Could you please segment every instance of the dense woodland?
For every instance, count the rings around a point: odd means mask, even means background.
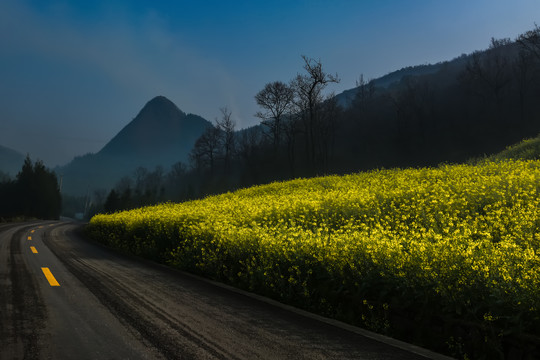
[[[407,68],[399,81],[381,86],[375,81],[366,81],[360,76],[354,94],[345,102],[331,93],[332,85],[340,81],[338,75],[326,72],[321,61],[303,56],[303,71],[287,83],[279,81],[269,83],[254,96],[260,110],[255,116],[261,119],[260,125],[238,131],[235,127],[234,116],[228,108],[221,108],[221,116],[197,141],[191,152],[189,164],[178,163],[168,171],[159,167],[152,170],[138,168],[131,176],[123,178],[111,192],[99,191],[78,200],[84,202],[89,213],[113,211],[166,201],[182,201],[271,181],[328,174],[342,174],[383,167],[432,166],[444,162],[461,162],[503,150],[507,146],[524,138],[537,136],[540,129],[540,27],[533,28],[513,41],[509,39],[492,39],[488,49],[470,54],[431,67],[432,71],[424,71],[426,66]]]
[[[7,220],[31,218],[48,219],[58,219],[61,211],[61,196],[56,174],[45,167],[41,161],[37,161],[33,164],[31,160],[27,155],[21,170],[17,175],[15,180],[10,179],[7,175],[0,176],[0,211],[0,221]]]

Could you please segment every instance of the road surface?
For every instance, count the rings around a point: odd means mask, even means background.
[[[362,330],[319,318],[246,293],[155,264],[124,256],[82,239],[78,234],[79,225],[67,222],[35,222],[0,225],[0,359],[406,359],[446,358],[421,349],[387,339],[378,340]]]

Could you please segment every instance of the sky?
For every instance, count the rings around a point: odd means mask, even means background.
[[[367,79],[376,78],[404,67],[450,60],[460,55],[487,48],[492,37],[514,39],[540,22],[540,0],[406,0],[244,0],[145,1],[139,0],[0,0],[0,144],[41,160],[49,167],[66,164],[75,156],[98,151],[137,115],[146,102],[159,95],[166,96],[184,112],[197,114],[211,121],[220,115],[220,107],[229,108],[238,128],[250,127],[260,121],[253,115],[259,110],[253,97],[270,81],[287,82],[303,71],[301,55],[320,60],[325,71],[339,75],[341,82],[327,88],[337,94],[354,87],[361,74]]]

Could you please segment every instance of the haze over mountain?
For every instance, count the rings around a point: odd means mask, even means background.
[[[178,107],[164,96],[157,96],[146,104],[134,120],[127,124],[97,155],[129,161],[134,161],[136,165],[147,166],[155,166],[157,158],[164,165],[168,165],[178,161],[187,161],[187,156],[195,141],[210,123],[199,116],[182,112]]]
[[[57,172],[62,178],[63,192],[69,194],[80,194],[85,192],[89,189],[93,190],[101,188],[107,189],[111,187],[123,176],[130,176],[137,167],[141,166],[151,169],[161,165],[166,170],[174,163],[188,161],[188,155],[196,140],[211,123],[197,115],[184,113],[172,102],[163,96],[157,96],[148,102],[134,119],[129,123],[97,153],[77,157],[67,165],[57,168]]]
[[[188,156],[196,141],[207,127],[212,126],[210,122],[198,115],[184,113],[171,101],[163,96],[156,96],[145,105],[134,119],[130,122],[117,134],[98,152],[76,157],[65,166],[56,167],[56,171],[62,179],[62,193],[72,195],[84,195],[88,190],[93,191],[100,189],[110,190],[122,177],[131,176],[138,167],[144,167],[151,170],[158,166],[162,166],[166,172],[170,166],[178,162],[188,163]],[[386,88],[397,83],[405,76],[417,76],[433,73],[439,70],[441,64],[410,67],[395,71],[372,81],[377,88]],[[356,87],[335,96],[342,107],[347,108],[360,87]],[[244,131],[240,129],[239,134]]]
[[[353,87],[361,73],[367,80],[410,65],[434,63],[487,46],[490,38],[514,37],[538,23],[540,2],[534,0],[420,1],[285,1],[227,2],[212,0],[201,2],[171,1],[129,1],[1,0],[0,5],[0,33],[10,35],[0,36],[0,144],[42,160],[49,166],[64,165],[76,155],[95,153],[134,116],[133,111],[157,94],[165,95],[185,111],[195,113],[207,119],[219,116],[219,108],[230,108],[239,130],[259,123],[254,114],[259,110],[253,98],[270,80],[286,81],[302,71],[301,54],[321,60],[326,70],[339,75],[341,82],[327,90],[338,93]]]
[[[323,122],[314,124],[317,128],[311,129],[305,119],[295,119],[287,128],[292,132],[285,134],[271,146],[267,142],[270,134],[264,126],[258,125],[245,129],[236,129],[237,151],[223,162],[223,139],[219,140],[212,159],[205,161],[204,156],[193,167],[190,186],[202,195],[231,187],[283,179],[292,176],[310,176],[327,172],[339,173],[363,170],[379,167],[436,165],[441,162],[461,162],[473,157],[496,152],[526,137],[535,136],[540,129],[535,120],[540,111],[536,101],[538,88],[531,85],[536,83],[538,63],[519,43],[508,39],[493,39],[488,49],[456,57],[452,60],[435,64],[407,67],[341,93],[335,97],[342,109],[336,112],[329,106],[322,106],[320,117]],[[163,173],[168,173],[171,165],[179,162],[188,163],[189,154],[199,137],[211,123],[200,116],[182,112],[174,103],[161,95],[150,100],[136,116],[97,153],[77,157],[68,164],[55,170],[62,180],[64,194],[83,194],[100,189],[107,191],[114,187],[123,176],[133,177],[136,168],[141,167],[151,170],[163,166]],[[499,81],[503,85],[491,86],[493,81]],[[310,133],[318,134],[316,138],[307,138]],[[198,186],[205,181],[209,184]],[[198,196],[193,192],[188,196]]]
[[[21,168],[24,161],[24,156],[20,153],[14,150],[0,145],[0,171],[8,174],[12,176],[16,175]]]

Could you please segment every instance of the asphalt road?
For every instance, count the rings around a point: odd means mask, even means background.
[[[77,232],[78,224],[63,222],[37,222],[0,226],[0,359],[283,359],[407,359],[445,358],[416,347],[380,337],[356,328],[307,314],[267,300],[158,265],[124,256],[82,239]]]

